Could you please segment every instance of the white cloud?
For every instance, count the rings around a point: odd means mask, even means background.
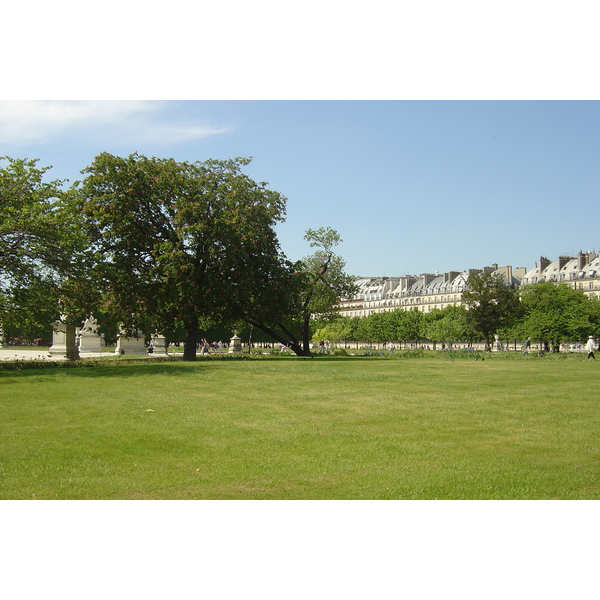
[[[202,125],[197,122],[188,123],[166,122],[169,102],[135,101],[0,101],[0,143],[5,145],[45,144],[73,134],[100,136],[105,139],[109,135],[113,140],[151,142],[165,144],[176,143],[224,133],[228,129]]]
[[[136,139],[146,142],[150,142],[162,144],[173,144],[225,133],[231,130],[226,128],[214,128],[207,126],[199,126],[196,124],[162,124],[158,123],[146,128],[142,132],[142,128],[137,132]]]

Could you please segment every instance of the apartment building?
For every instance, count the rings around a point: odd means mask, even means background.
[[[552,261],[546,257],[542,256],[532,269],[525,274],[521,285],[533,285],[547,281],[555,283],[564,283],[575,289],[581,290],[588,296],[600,297],[600,255],[595,252],[579,252],[578,256],[574,257],[566,256],[560,256],[556,261]]]
[[[356,298],[343,300],[339,306],[340,314],[347,317],[366,316],[375,312],[384,312],[398,309],[405,310],[417,309],[422,312],[430,312],[435,309],[442,309],[447,306],[462,304],[462,293],[466,288],[467,279],[471,273],[488,272],[497,272],[503,275],[511,287],[518,288],[526,272],[526,268],[499,267],[495,264],[481,269],[471,269],[464,271],[452,271],[444,273],[425,273],[418,276],[356,278],[359,290]]]
[[[470,269],[463,271],[452,271],[444,273],[425,273],[418,276],[409,275],[398,277],[361,277],[356,280],[359,290],[356,298],[343,300],[339,306],[340,314],[347,317],[366,316],[375,312],[385,312],[397,309],[406,310],[416,309],[423,312],[430,312],[435,309],[442,309],[450,305],[460,305],[462,301],[462,293],[467,287],[467,279],[471,273],[500,273],[512,289],[544,282],[564,283],[576,289],[582,290],[586,295],[600,298],[600,253],[589,252],[580,252],[576,257],[560,256],[554,261],[542,256],[532,269],[528,270],[524,267],[500,266],[496,264],[480,269]]]

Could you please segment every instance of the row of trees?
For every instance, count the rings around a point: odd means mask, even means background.
[[[355,294],[353,279],[344,272],[345,262],[333,251],[342,239],[330,227],[307,231],[305,238],[316,251],[305,259],[293,263],[282,253],[274,227],[285,218],[286,197],[242,173],[251,159],[212,160],[190,163],[133,154],[125,158],[102,153],[84,170],[81,182],[44,181],[49,168],[38,168],[36,160],[3,158],[0,170],[0,322],[6,331],[16,327],[26,336],[49,327],[61,315],[77,323],[92,312],[107,331],[116,331],[118,323],[127,331],[162,332],[172,339],[185,339],[184,359],[194,360],[199,333],[217,325],[231,329],[249,327],[287,345],[298,355],[309,355],[311,338],[369,341],[428,341],[446,343],[484,339],[488,347],[494,332],[506,339],[534,338],[550,346],[600,333],[600,301],[564,285],[540,284],[521,290],[509,289],[501,275],[487,273],[471,274],[461,305],[426,314],[416,311],[379,313],[358,320],[335,318],[338,299]]]
[[[464,304],[424,313],[415,308],[409,311],[398,310],[372,314],[366,317],[341,317],[324,325],[316,332],[315,337],[339,341],[356,341],[381,343],[390,342],[437,342],[448,345],[458,342],[472,343],[484,339],[489,350],[491,336],[497,332],[503,340],[524,340],[530,337],[545,347],[558,351],[562,342],[584,341],[590,335],[598,336],[600,332],[600,300],[564,284],[558,285],[547,282],[517,290],[509,289],[501,275],[490,273],[474,273],[468,279],[468,291],[463,293]]]
[[[353,295],[353,279],[344,272],[344,262],[333,250],[342,240],[330,227],[307,231],[305,238],[315,250],[314,255],[293,263],[282,252],[274,228],[285,217],[286,197],[267,188],[267,182],[255,182],[241,171],[251,159],[212,160],[191,163],[134,154],[124,158],[102,153],[82,172],[84,179],[71,185],[64,181],[43,182],[49,168],[38,168],[36,160],[4,158],[0,174],[0,321],[5,328],[18,327],[25,332],[49,325],[60,316],[79,322],[91,312],[105,325],[120,324],[129,334],[140,328],[184,337],[184,360],[195,360],[198,331],[217,324],[236,329],[248,324],[289,345],[297,355],[310,353],[310,328],[313,317],[329,318],[340,297]]]

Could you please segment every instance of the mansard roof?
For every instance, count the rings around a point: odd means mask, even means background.
[[[541,257],[539,262],[529,271],[528,271],[523,279],[523,284],[529,285],[546,281],[554,282],[567,281],[571,281],[578,278],[594,277],[597,272],[600,271],[600,256],[594,252],[580,252],[577,257],[560,256],[557,261],[551,261],[545,257]],[[591,275],[593,270],[594,275]]]

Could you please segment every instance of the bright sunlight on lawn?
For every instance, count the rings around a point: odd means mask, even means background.
[[[592,392],[600,365],[579,360],[447,360],[439,358],[319,357],[312,359],[280,358],[232,361],[114,363],[86,368],[0,372],[0,499],[596,499],[600,497],[599,423],[598,396]]]

